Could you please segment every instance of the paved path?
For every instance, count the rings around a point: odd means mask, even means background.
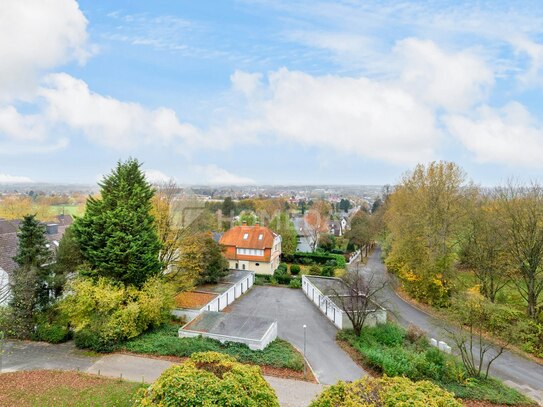
[[[513,353],[507,351],[493,363],[491,367],[491,374],[501,379],[511,386],[516,388],[525,394],[536,400],[543,405],[543,367],[539,364]],[[433,337],[439,340],[443,340],[447,342],[446,336],[441,328],[439,328],[440,322],[431,316],[401,299],[391,287],[386,292],[387,308],[391,308],[400,323],[405,326],[412,324],[417,326],[427,332],[429,336]],[[376,274],[388,279],[388,275],[381,259],[381,252],[380,248],[376,248],[369,258],[366,266],[369,272]]]
[[[246,315],[256,315],[277,320],[278,324],[278,336],[290,342],[300,350],[304,348],[304,339],[303,324],[307,325],[307,345],[306,356],[320,383],[327,384],[334,384],[339,380],[350,381],[360,378],[366,374],[338,345],[335,340],[337,329],[305,296],[301,290],[286,288],[254,286],[251,290],[231,305],[231,312]]]
[[[121,378],[129,381],[151,383],[156,380],[165,369],[171,366],[172,362],[156,359],[119,354],[114,354],[102,356],[92,356],[88,353],[75,348],[72,342],[60,345],[56,345],[34,342],[14,342],[6,342],[2,372],[43,369],[74,370],[110,377]],[[294,380],[265,376],[266,381],[274,388],[282,407],[307,407],[314,398],[325,389],[323,385]]]

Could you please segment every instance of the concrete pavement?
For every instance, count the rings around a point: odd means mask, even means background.
[[[339,346],[335,340],[337,329],[305,296],[301,290],[286,288],[254,286],[250,291],[236,301],[231,307],[231,312],[246,315],[256,315],[277,320],[278,326],[278,336],[288,341],[303,352],[304,336],[303,325],[307,325],[307,344],[306,357],[320,383],[327,384],[334,384],[339,380],[352,381],[366,375],[365,371],[352,360]]]

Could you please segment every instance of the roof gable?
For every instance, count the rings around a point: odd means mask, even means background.
[[[263,249],[272,248],[274,243],[274,240],[278,235],[271,231],[269,228],[258,225],[252,226],[236,226],[225,232],[218,243],[227,246],[233,246],[243,248]]]

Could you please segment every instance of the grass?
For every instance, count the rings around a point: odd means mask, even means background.
[[[234,356],[239,362],[289,369],[296,371],[303,371],[304,361],[299,352],[287,341],[277,339],[271,343],[263,351],[252,351],[246,345],[232,342],[222,344],[218,341],[212,339],[200,337],[192,338],[181,338],[177,336],[179,326],[173,325],[166,326],[144,334],[123,344],[122,349],[130,352],[166,356],[187,357],[195,352],[214,351]]]
[[[9,405],[25,407],[34,406],[38,407],[47,406],[64,407],[73,406],[77,407],[90,406],[113,406],[117,407],[132,406],[134,394],[142,385],[137,383],[122,381],[73,372],[45,371],[26,371],[0,374],[0,405],[10,406]]]
[[[356,337],[352,331],[340,331],[337,338],[346,342],[361,355],[362,362],[375,371],[390,376],[404,376],[414,380],[430,380],[441,387],[454,393],[458,397],[465,399],[486,401],[498,404],[515,405],[526,405],[533,404],[527,398],[514,389],[509,388],[496,379],[469,378],[466,373],[464,367],[456,357],[445,354],[430,346],[426,337],[418,335],[412,335],[397,325],[388,323],[374,328],[365,328],[360,336]]]

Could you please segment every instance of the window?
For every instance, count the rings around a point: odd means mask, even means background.
[[[249,236],[248,232],[247,234],[246,232],[243,237],[244,240],[247,240]]]
[[[259,263],[255,263],[256,266],[259,266]]]
[[[263,234],[259,234],[258,240],[263,240]]]

